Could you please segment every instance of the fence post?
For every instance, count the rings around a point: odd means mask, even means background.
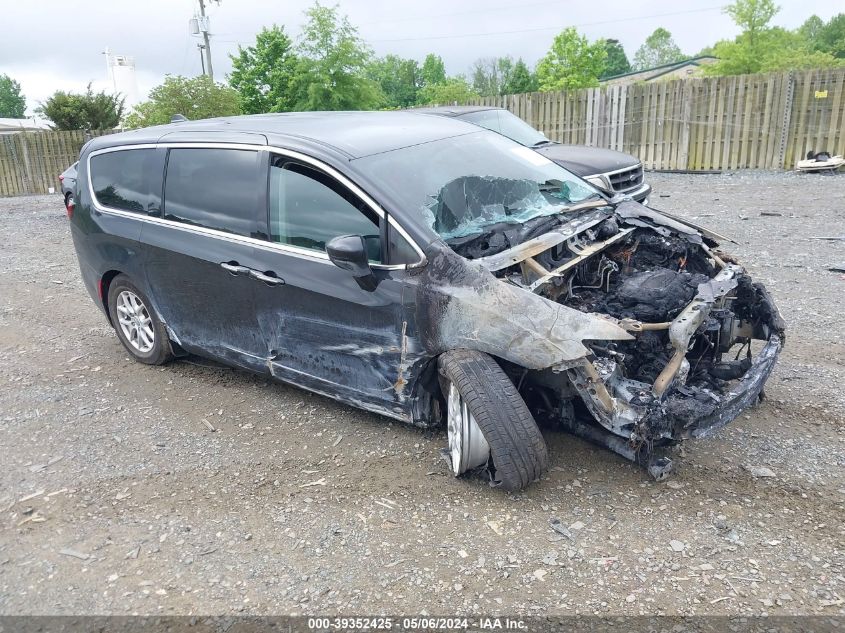
[[[688,79],[683,84],[683,99],[680,144],[678,159],[678,164],[674,167],[682,169],[689,169],[690,126],[691,110],[693,98],[693,85],[694,79]]]
[[[21,132],[18,137],[21,142],[21,151],[23,158],[23,176],[24,194],[34,194],[31,177],[32,171],[29,156],[26,132]]]
[[[784,99],[784,108],[782,116],[781,131],[778,154],[778,166],[781,168],[786,168],[785,162],[791,124],[792,105],[794,93],[794,73],[791,71],[787,73],[785,90],[786,92]]]

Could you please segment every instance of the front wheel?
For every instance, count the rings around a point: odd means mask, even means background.
[[[546,444],[534,419],[514,385],[492,357],[481,352],[461,349],[449,351],[439,357],[439,368],[444,379],[442,386],[447,403],[447,425],[451,470],[457,476],[486,464],[490,472],[492,484],[512,491],[521,489],[539,478],[547,468],[548,454]]]
[[[156,315],[148,298],[123,275],[117,275],[109,286],[108,300],[109,312],[113,325],[122,344],[137,361],[152,365],[161,365],[172,359],[172,352],[166,330]]]

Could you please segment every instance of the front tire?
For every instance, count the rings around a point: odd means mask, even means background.
[[[126,275],[121,274],[114,278],[109,287],[108,298],[109,315],[119,339],[128,352],[139,362],[152,365],[161,365],[171,360],[173,356],[166,330],[153,309],[151,303],[144,293],[134,286]]]
[[[488,355],[478,351],[461,349],[447,352],[439,357],[439,367],[443,378],[442,387],[447,403],[447,421],[452,472],[457,476],[487,463],[493,485],[511,491],[519,490],[540,478],[547,468],[548,452],[546,444],[534,419],[516,388],[495,360]]]

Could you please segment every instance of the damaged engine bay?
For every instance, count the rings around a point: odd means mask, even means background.
[[[766,288],[752,280],[734,259],[716,249],[722,237],[628,200],[585,200],[571,206],[565,214],[537,216],[527,221],[492,223],[480,232],[445,239],[451,250],[492,273],[501,284],[543,298],[569,310],[558,309],[550,325],[535,317],[535,329],[552,331],[561,326],[576,327],[572,310],[616,326],[611,334],[592,335],[586,327],[578,337],[584,345],[582,354],[569,353],[546,368],[547,361],[511,360],[510,345],[497,356],[536,418],[604,446],[646,467],[657,480],[671,471],[671,460],[660,450],[685,438],[704,436],[730,422],[743,409],[757,402],[785,339],[785,326]],[[454,219],[437,217],[457,234]],[[525,303],[526,316],[535,304]]]

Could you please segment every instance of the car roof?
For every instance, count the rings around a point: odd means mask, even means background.
[[[412,112],[430,114],[449,117],[458,117],[466,114],[483,111],[494,110],[499,110],[504,109],[493,106],[459,106],[444,106],[416,108],[407,111]]]
[[[250,115],[180,122],[98,137],[91,141],[86,148],[89,152],[115,146],[173,141],[193,141],[250,142],[262,144],[281,145],[293,140],[299,146],[312,144],[324,149],[331,148],[351,159],[465,134],[478,132],[478,127],[468,123],[446,119],[421,112],[393,111],[368,111],[364,112],[315,112]]]

